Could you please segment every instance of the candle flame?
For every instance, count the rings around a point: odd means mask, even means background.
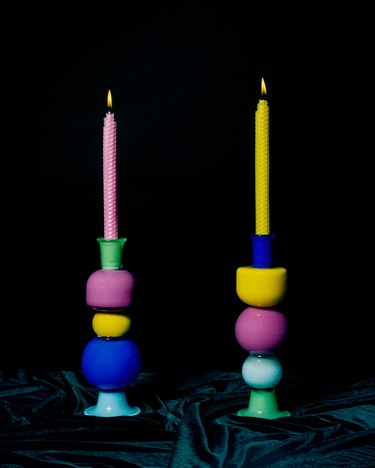
[[[107,104],[108,108],[112,108],[112,95],[110,90],[108,90],[107,100]]]
[[[264,79],[262,76],[261,83],[261,92],[262,96],[263,94],[267,94],[267,91]]]

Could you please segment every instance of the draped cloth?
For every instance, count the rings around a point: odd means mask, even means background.
[[[368,378],[343,385],[315,385],[306,371],[299,369],[286,370],[276,389],[279,407],[290,412],[291,416],[272,420],[236,416],[237,411],[248,405],[250,390],[239,372],[213,370],[187,374],[141,373],[136,381],[125,390],[129,404],[138,406],[142,411],[138,416],[105,418],[85,416],[83,410],[96,403],[97,389],[89,385],[80,371],[73,370],[7,369],[0,372],[0,467],[112,467],[172,468],[207,467],[222,468],[259,467],[351,467],[375,467],[375,379]]]

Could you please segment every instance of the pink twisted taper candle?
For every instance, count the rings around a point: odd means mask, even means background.
[[[116,123],[114,115],[111,111],[108,111],[104,119],[103,138],[103,180],[104,202],[104,239],[109,240],[118,238],[118,226],[117,203],[117,172],[116,149]],[[112,99],[111,92],[109,89],[108,94],[108,108],[112,109]]]

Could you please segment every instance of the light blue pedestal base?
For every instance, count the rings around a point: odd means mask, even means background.
[[[130,416],[134,416],[140,413],[140,409],[137,407],[133,407],[129,405],[124,391],[114,392],[109,392],[99,391],[98,399],[96,405],[88,408],[83,413],[88,416],[107,417]]]

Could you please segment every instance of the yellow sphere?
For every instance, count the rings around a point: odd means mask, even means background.
[[[92,325],[93,329],[98,336],[107,337],[119,337],[125,334],[129,330],[131,322],[130,317],[117,313],[97,312],[94,316],[92,321]]]
[[[260,307],[269,307],[279,304],[284,298],[286,293],[287,283],[287,273],[286,269],[282,267],[262,268],[255,268],[251,266],[237,268],[236,281],[236,291],[239,298],[245,303],[251,306]]]

